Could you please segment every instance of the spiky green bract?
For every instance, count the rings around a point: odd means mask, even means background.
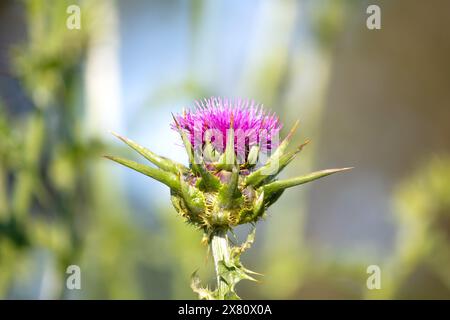
[[[178,192],[180,191],[180,182],[177,176],[169,172],[167,172],[147,166],[133,161],[117,157],[109,156],[105,156],[106,158],[116,162],[134,170],[139,172],[152,178],[166,185],[171,189]]]
[[[318,179],[335,173],[352,169],[352,166],[347,168],[333,169],[329,169],[315,172],[302,176],[294,178],[276,181],[262,186],[263,189],[267,196],[273,195],[288,188],[303,184],[309,182],[313,181]]]
[[[183,172],[187,172],[188,168],[181,164],[164,157],[159,156],[154,153],[148,149],[141,146],[133,141],[118,134],[114,132],[111,133],[132,148],[152,163],[161,169],[176,174],[181,170]]]

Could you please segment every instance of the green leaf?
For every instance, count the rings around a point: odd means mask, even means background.
[[[131,140],[116,133],[112,132],[112,134],[125,143],[144,157],[152,163],[161,169],[167,171],[171,172],[177,175],[180,170],[185,173],[188,169],[181,164],[164,157],[156,155],[156,154]]]
[[[218,271],[223,282],[226,283],[230,292],[235,293],[235,287],[241,280],[245,280],[258,281],[247,274],[245,270],[239,266],[238,266],[233,262],[226,262],[223,260],[218,261]]]
[[[246,241],[239,246],[232,247],[230,253],[230,260],[227,261],[223,260],[218,261],[218,273],[220,281],[226,285],[226,291],[221,293],[222,297],[218,298],[231,299],[240,299],[235,291],[235,287],[241,280],[245,280],[258,281],[249,274],[254,274],[258,275],[258,273],[252,271],[247,269],[241,264],[240,259],[241,254],[246,250],[251,247],[254,241],[255,237],[256,228],[254,226],[252,230],[248,235]]]
[[[324,170],[311,173],[307,175],[294,178],[276,181],[268,184],[261,187],[264,191],[267,197],[284,190],[288,188],[292,187],[313,181],[326,176],[339,172],[345,171],[351,169],[352,169],[350,166],[349,168],[331,169]]]
[[[243,242],[240,246],[236,246],[231,249],[231,258],[235,266],[241,270],[243,272],[248,275],[249,274],[257,275],[261,276],[262,274],[252,271],[244,267],[241,262],[240,259],[241,254],[248,249],[249,249],[254,242],[256,233],[256,226],[253,224],[252,230],[249,233],[245,242]],[[251,277],[249,278],[245,278],[247,279],[258,282],[259,281]]]
[[[195,272],[191,275],[191,287],[194,292],[198,294],[200,300],[215,300],[215,293],[206,288],[201,287],[201,282],[198,276],[197,275],[197,271],[193,271]]]
[[[166,185],[173,190],[180,192],[180,184],[178,178],[175,174],[147,166],[130,160],[112,156],[105,156],[105,158],[109,159],[125,166],[134,170],[150,177]]]
[[[240,257],[241,254],[248,249],[249,249],[254,242],[256,233],[256,228],[254,224],[252,228],[252,229],[247,236],[247,237],[246,241],[241,244],[240,246],[236,246],[231,249],[231,254],[233,258]]]

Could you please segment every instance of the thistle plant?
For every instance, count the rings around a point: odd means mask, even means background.
[[[298,126],[298,120],[286,137],[280,142],[278,138],[282,125],[275,114],[267,113],[262,106],[252,101],[239,99],[233,100],[212,97],[195,103],[195,107],[173,116],[171,127],[179,133],[189,159],[189,167],[158,155],[127,138],[114,134],[121,140],[153,164],[149,166],[125,159],[111,156],[107,158],[157,180],[170,188],[171,201],[175,209],[185,221],[203,232],[203,243],[207,244],[212,254],[216,273],[217,283],[215,290],[202,286],[195,272],[192,277],[191,288],[198,294],[200,299],[240,299],[235,290],[237,283],[244,279],[255,281],[255,272],[245,269],[240,260],[241,255],[254,242],[256,222],[265,217],[267,208],[277,201],[285,190],[350,168],[332,169],[324,170],[293,178],[278,180],[277,176],[300,152],[308,141],[291,150],[287,150],[289,143]],[[252,230],[245,241],[240,245],[233,245],[228,238],[229,233],[233,233],[233,228],[243,224],[252,224]]]

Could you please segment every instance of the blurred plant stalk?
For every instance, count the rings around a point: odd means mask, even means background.
[[[11,196],[0,195],[6,199],[1,213],[3,226],[0,237],[6,237],[6,241],[0,242],[0,260],[4,260],[3,253],[17,254],[17,258],[2,266],[2,273],[9,273],[4,269],[18,270],[25,261],[28,254],[35,253],[47,257],[46,265],[50,264],[57,272],[48,277],[43,273],[42,280],[51,284],[43,283],[39,298],[62,298],[66,297],[65,278],[66,267],[77,260],[82,248],[80,225],[84,217],[79,213],[86,211],[86,195],[83,191],[88,181],[83,169],[100,145],[95,140],[85,141],[79,131],[80,120],[76,115],[80,107],[79,102],[76,98],[81,81],[82,63],[88,43],[89,15],[85,15],[82,30],[73,31],[66,28],[66,9],[72,2],[63,0],[53,4],[43,0],[26,0],[24,4],[28,33],[27,41],[13,48],[12,53],[13,70],[30,100],[32,107],[27,113],[24,121],[8,119],[12,126],[7,133],[5,141],[10,141],[9,146],[1,148],[15,157],[4,162],[0,169],[0,192]],[[4,290],[9,287],[14,288],[17,278],[11,275],[4,282]],[[11,184],[4,180],[7,175],[11,177]],[[89,7],[92,3],[88,0],[83,3]],[[7,245],[11,251],[4,250]]]

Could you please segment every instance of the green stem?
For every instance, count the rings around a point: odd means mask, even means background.
[[[212,237],[211,244],[211,248],[214,261],[215,268],[217,279],[218,299],[224,300],[227,292],[228,292],[228,285],[223,279],[220,272],[221,268],[219,268],[220,260],[228,264],[230,260],[230,249],[228,244],[227,231],[220,229],[214,232]]]

